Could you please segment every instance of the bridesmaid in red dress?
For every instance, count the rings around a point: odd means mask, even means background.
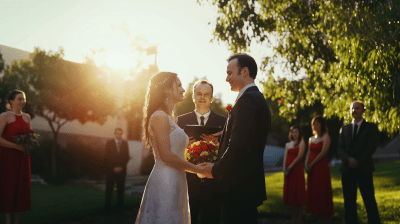
[[[305,148],[305,144],[303,138],[302,131],[300,127],[295,125],[290,128],[289,137],[290,142],[287,143],[285,147],[284,166],[283,164],[285,177],[284,180],[283,204],[291,207],[292,224],[302,223],[303,206],[306,205],[306,193],[304,173],[303,166],[301,160],[303,156]]]
[[[11,216],[13,216],[14,224],[18,224],[19,220],[19,212],[31,210],[30,192],[31,188],[31,172],[30,155],[24,155],[25,149],[21,146],[14,143],[13,137],[28,132],[33,132],[30,128],[30,115],[21,112],[26,102],[24,91],[17,90],[13,90],[8,97],[8,103],[10,104],[11,110],[0,115],[0,200],[0,212],[4,212],[5,224],[11,224]]]
[[[308,174],[307,183],[307,194],[308,198],[305,212],[319,216],[319,220],[318,223],[330,223],[328,217],[333,215],[333,206],[332,193],[331,178],[327,156],[327,154],[330,144],[330,140],[325,121],[322,116],[319,115],[314,117],[311,124],[314,136],[309,139],[309,149],[306,157],[305,168]]]

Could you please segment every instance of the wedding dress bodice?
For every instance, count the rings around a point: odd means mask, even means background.
[[[155,136],[151,126],[153,116],[162,116],[166,113],[162,111],[156,111],[149,119],[148,129],[151,137],[153,150],[155,159],[155,164],[146,185],[138,215],[135,223],[140,224],[186,224],[190,223],[190,218],[188,198],[188,192],[185,171],[176,169],[170,166],[161,160],[160,154],[155,140]],[[169,135],[170,139],[171,151],[184,160],[185,149],[189,141],[188,137],[182,129],[168,116],[170,128]]]
[[[170,136],[171,151],[175,154],[179,156],[180,158],[184,159],[184,155],[187,144],[188,146],[189,139],[185,132],[174,122],[172,120],[170,116],[168,116],[170,127],[170,132],[169,136]],[[158,115],[166,114],[165,112],[161,111],[155,111],[149,120],[149,124],[148,128],[152,141],[152,146],[154,151],[155,159],[156,164],[161,164],[165,165],[165,163],[161,160],[158,148],[155,139],[153,130],[151,128],[151,123],[153,116]]]

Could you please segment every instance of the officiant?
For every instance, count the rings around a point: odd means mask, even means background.
[[[213,179],[206,179],[203,183],[199,177],[195,174],[187,173],[187,178],[190,210],[191,216],[191,223],[196,224],[200,215],[200,223],[205,224],[220,224],[220,209],[218,201],[215,200],[216,196],[212,195],[215,193],[215,183]],[[197,80],[193,86],[193,95],[192,97],[195,104],[195,111],[179,116],[177,124],[183,129],[189,125],[194,125],[216,127],[224,128],[226,118],[211,111],[210,106],[213,100],[213,85],[209,82],[205,80]],[[193,136],[189,136],[190,141],[189,145],[196,141],[203,140],[211,140],[212,138],[215,144],[217,138],[209,135],[202,135],[201,139],[197,139]]]

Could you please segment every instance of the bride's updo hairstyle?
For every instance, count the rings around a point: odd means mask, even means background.
[[[169,72],[159,72],[151,77],[147,87],[145,102],[143,111],[142,132],[142,139],[144,147],[150,147],[151,143],[150,136],[148,130],[149,121],[150,117],[157,109],[161,108],[164,112],[168,113],[167,102],[167,97],[166,90],[172,87],[174,82],[176,82],[177,74]]]

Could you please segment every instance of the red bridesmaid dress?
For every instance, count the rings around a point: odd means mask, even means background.
[[[307,197],[306,196],[305,181],[304,174],[303,165],[300,160],[291,170],[288,176],[284,176],[283,204],[291,206],[302,206],[306,205],[306,201]],[[290,165],[295,159],[298,155],[299,151],[299,146],[291,148],[287,149],[287,158],[286,167],[289,167]]]
[[[332,193],[331,178],[327,156],[326,154],[322,159],[313,166],[311,171],[308,175],[307,182],[307,196],[308,196],[306,208],[306,212],[312,214],[320,216],[333,216],[333,206]],[[310,143],[310,155],[309,162],[311,163],[318,155],[321,151],[323,146],[323,141],[316,143]]]
[[[25,156],[23,152],[15,149],[0,146],[0,212],[15,212],[31,210],[30,189],[31,191],[31,170],[30,155]],[[24,121],[21,115],[16,115],[16,121],[11,123],[6,126],[3,132],[3,138],[14,143],[13,137],[22,134],[29,132],[33,132],[30,128],[29,124]]]

